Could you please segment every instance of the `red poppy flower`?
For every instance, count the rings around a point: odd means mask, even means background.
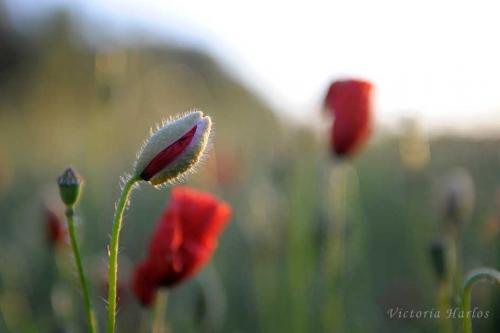
[[[218,237],[229,220],[231,213],[229,205],[219,200],[211,194],[198,191],[185,187],[177,187],[172,190],[171,200],[154,232],[149,247],[148,256],[136,269],[132,283],[132,288],[139,301],[144,305],[152,304],[156,291],[160,287],[173,287],[195,274],[208,262],[216,248]]]
[[[373,86],[370,82],[361,80],[341,80],[332,83],[325,99],[325,108],[333,113],[334,119],[331,134],[331,143],[334,153],[340,156],[346,156],[351,155],[359,150],[367,141],[371,133],[373,119],[372,104]]]

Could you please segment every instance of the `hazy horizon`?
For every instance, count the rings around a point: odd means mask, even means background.
[[[417,118],[427,131],[490,135],[500,131],[500,95],[497,91],[496,78],[500,76],[500,67],[496,64],[500,56],[500,48],[492,43],[495,31],[500,31],[500,22],[494,20],[495,4],[472,7],[472,0],[462,4],[451,2],[436,4],[426,1],[422,4],[401,5],[383,1],[376,6],[358,0],[349,4],[340,3],[305,5],[255,3],[248,7],[223,1],[200,4],[191,1],[155,2],[144,5],[137,1],[78,1],[46,0],[35,3],[29,0],[15,1],[10,0],[6,3],[9,14],[21,22],[34,15],[43,14],[58,6],[68,9],[73,17],[84,22],[99,22],[99,26],[109,29],[109,35],[120,36],[130,31],[141,32],[156,40],[174,41],[178,44],[203,50],[215,57],[222,66],[253,90],[282,115],[303,121],[318,111],[328,83],[333,79],[349,76],[362,77],[373,81],[377,88],[377,122],[384,127],[392,127],[405,117]]]

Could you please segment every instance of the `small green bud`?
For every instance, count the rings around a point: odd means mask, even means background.
[[[194,111],[167,122],[157,129],[145,143],[138,155],[135,165],[134,177],[149,182],[154,185],[159,185],[167,182],[171,182],[191,171],[202,157],[208,143],[211,126],[211,119],[200,111]]]
[[[434,271],[437,277],[440,281],[444,280],[446,276],[446,249],[444,243],[441,239],[436,239],[431,243],[430,250],[430,257]]]
[[[58,179],[58,183],[60,192],[61,199],[67,207],[73,207],[77,202],[79,198],[81,190],[81,186],[83,182],[81,177],[78,174],[73,168],[69,167],[64,172]]]

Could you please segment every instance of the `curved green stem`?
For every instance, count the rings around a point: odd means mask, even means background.
[[[66,210],[66,215],[71,244],[79,277],[80,282],[82,290],[84,301],[84,305],[88,322],[89,328],[90,333],[96,333],[96,321],[91,307],[90,296],[88,285],[83,268],[80,252],[76,236],[74,217],[74,211],[72,207],[68,207]]]
[[[123,216],[129,197],[134,185],[140,179],[133,177],[128,180],[124,186],[116,208],[113,223],[111,239],[108,249],[109,255],[109,263],[108,282],[109,286],[108,295],[108,314],[107,333],[115,333],[117,293],[117,277],[119,240],[119,236],[121,229]]]
[[[463,317],[463,333],[472,333],[472,316],[469,316],[470,312],[471,294],[471,289],[474,283],[481,280],[488,280],[500,285],[500,272],[490,268],[479,268],[469,273],[465,279],[463,291],[462,303]]]

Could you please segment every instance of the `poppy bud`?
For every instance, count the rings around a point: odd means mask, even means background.
[[[73,168],[69,167],[64,172],[58,179],[58,182],[60,194],[62,200],[66,206],[70,207],[74,206],[77,202],[79,198],[82,181],[81,177],[79,176]]]
[[[434,270],[436,275],[439,280],[444,280],[446,275],[446,252],[444,244],[441,239],[437,239],[432,242],[430,248],[430,257],[432,264]]]
[[[473,179],[465,169],[461,168],[455,168],[448,176],[447,182],[445,186],[443,213],[446,221],[458,226],[466,222],[472,214],[475,198],[475,191]]]
[[[155,132],[151,136],[145,143],[138,155],[135,166],[134,176],[140,179],[151,182],[154,185],[158,185],[168,182],[174,181],[185,173],[190,171],[201,158],[207,145],[211,128],[211,119],[199,111],[194,111],[186,114],[179,118],[170,121],[164,124]]]
[[[326,109],[332,113],[334,117],[334,121],[331,133],[331,145],[334,152],[337,156],[346,156],[354,154],[357,151],[365,144],[371,134],[373,118],[372,104],[373,86],[370,82],[362,80],[342,80],[333,82],[328,91],[324,104]]]

